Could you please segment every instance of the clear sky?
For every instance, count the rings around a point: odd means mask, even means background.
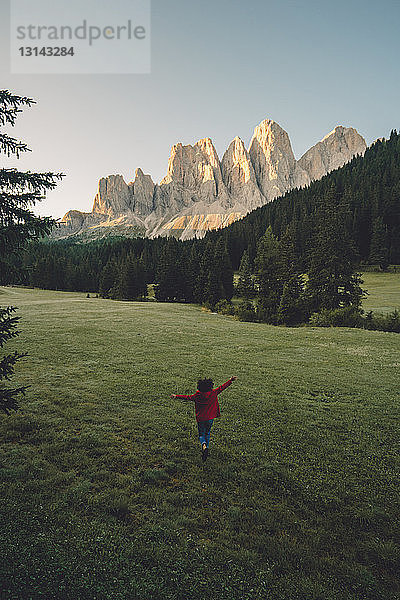
[[[150,75],[11,75],[9,64],[9,2],[0,0],[0,88],[36,98],[38,105],[25,111],[12,133],[28,142],[33,151],[18,161],[1,158],[2,164],[17,166],[21,169],[63,171],[67,177],[38,207],[39,214],[60,217],[69,209],[90,210],[100,176],[121,173],[127,182],[132,180],[137,166],[158,181],[165,175],[171,146],[178,142],[192,144],[202,137],[211,137],[221,158],[229,142],[238,135],[248,144],[255,126],[265,118],[273,118],[288,132],[297,158],[337,125],[353,126],[365,137],[368,144],[378,137],[387,136],[393,128],[400,129],[400,86],[399,67],[400,45],[400,0],[241,0],[152,0],[152,65]]]

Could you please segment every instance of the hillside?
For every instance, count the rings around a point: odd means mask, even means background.
[[[0,508],[2,535],[1,583],[9,598],[49,598],[53,600],[160,599],[223,600],[396,600],[399,596],[399,501],[398,480],[400,447],[397,432],[398,337],[394,334],[343,329],[283,328],[239,322],[182,305],[115,302],[66,293],[2,288],[1,303],[20,305],[22,335],[11,345],[29,351],[29,357],[18,365],[17,379],[31,386],[21,413],[0,419],[2,446],[1,475],[3,500]],[[211,375],[218,384],[234,374],[240,379],[221,396],[222,418],[215,423],[209,461],[204,465],[200,461],[192,406],[169,398],[171,392],[191,392],[199,375]]]
[[[389,139],[379,140],[366,150],[364,156],[355,157],[346,165],[315,181],[307,188],[294,190],[266,205],[255,210],[242,220],[219,232],[210,232],[207,237],[213,241],[221,238],[226,242],[233,265],[237,267],[244,249],[248,249],[251,259],[255,256],[258,240],[270,224],[274,233],[280,238],[288,226],[292,226],[297,246],[297,254],[305,269],[307,266],[307,252],[313,245],[313,235],[318,222],[322,207],[334,210],[342,209],[347,211],[347,228],[353,240],[361,261],[371,263],[400,264],[400,135],[394,130]]]

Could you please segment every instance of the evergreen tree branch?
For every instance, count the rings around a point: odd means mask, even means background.
[[[31,106],[32,104],[36,104],[36,101],[34,99],[27,97],[23,97],[13,94],[7,90],[0,90],[0,111],[9,106],[15,108],[19,106]]]
[[[30,386],[24,386],[17,388],[9,388],[3,387],[0,383],[0,410],[8,415],[9,415],[11,411],[18,411],[19,407],[17,402],[17,398],[20,394],[25,395],[26,391]]]
[[[8,169],[0,169],[0,192],[8,191],[20,191],[23,193],[27,191],[42,192],[50,189],[54,189],[59,181],[65,176],[63,173],[33,173],[29,171],[25,172],[21,172],[14,168]]]
[[[12,316],[16,311],[16,307],[10,306],[2,309],[0,306],[0,349],[4,346],[5,342],[13,337],[17,336],[19,332],[16,329],[20,317]]]
[[[8,210],[12,211],[17,206],[24,208],[28,207],[29,205],[33,205],[45,197],[39,193],[32,192],[20,193],[21,194],[9,193],[4,191],[0,193],[0,211],[3,211],[5,214]]]
[[[0,379],[10,380],[14,372],[14,366],[17,361],[23,357],[27,356],[27,353],[20,353],[16,351],[14,353],[4,356],[0,361]]]
[[[30,213],[30,218],[22,223],[14,223],[7,226],[0,226],[0,255],[8,254],[24,247],[26,240],[31,239],[35,239],[44,237],[49,234],[50,234],[56,222],[55,220],[47,217],[42,218],[34,216],[33,213]]]
[[[16,119],[18,113],[22,112],[21,109],[15,108],[6,108],[2,107],[4,108],[0,108],[0,125],[3,126],[6,124],[10,124],[12,127],[15,123]]]
[[[0,205],[0,226],[3,227],[12,226],[16,224],[22,224],[31,221],[33,216],[35,219],[35,215],[28,209],[16,206],[15,208],[10,207],[7,211],[7,207]]]
[[[18,113],[22,112],[21,107],[27,106],[29,107],[36,103],[32,98],[18,96],[11,93],[7,90],[0,90],[0,125],[11,124],[9,125],[14,126]]]
[[[11,137],[6,134],[0,132],[0,152],[2,152],[8,156],[15,155],[19,159],[20,154],[24,152],[31,152],[30,148],[23,142],[21,142],[16,139]]]

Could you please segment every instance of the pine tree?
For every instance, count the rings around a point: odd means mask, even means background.
[[[215,303],[222,299],[231,300],[234,291],[233,284],[233,271],[227,250],[225,241],[221,238],[219,238],[216,243],[214,242],[213,256],[209,273],[209,279],[215,281]]]
[[[44,173],[21,172],[14,168],[1,168],[0,173],[0,199],[1,203],[0,224],[0,271],[3,275],[9,272],[9,258],[11,253],[22,249],[28,239],[43,237],[49,233],[56,223],[50,218],[41,218],[34,215],[30,208],[43,198],[44,192],[55,187],[62,174]],[[18,114],[23,106],[30,106],[34,103],[33,99],[16,96],[7,91],[0,91],[0,126],[9,125],[14,126]],[[14,154],[18,159],[20,154],[30,150],[25,144],[0,131],[0,151],[10,156]]]
[[[324,197],[320,199],[319,205],[315,215],[315,233],[313,239],[313,246],[310,250],[310,264],[306,289],[307,308],[310,312],[319,311],[323,309],[334,309],[344,306],[351,306],[358,309],[361,305],[361,301],[364,293],[360,286],[362,282],[356,270],[358,259],[354,246],[349,234],[347,222],[348,210],[337,198],[335,189],[331,188]]]
[[[107,262],[103,268],[100,274],[99,285],[99,295],[104,298],[110,298],[112,295],[117,281],[118,275],[118,265],[113,256]]]
[[[184,283],[184,298],[186,302],[191,303],[196,302],[195,291],[196,284],[199,268],[199,261],[198,252],[193,244],[190,245],[186,244],[184,250],[181,260]]]
[[[231,300],[233,293],[233,271],[224,241],[221,237],[216,243],[209,238],[206,248],[202,258],[200,267],[204,276],[204,288],[202,301],[211,308],[214,308],[218,301],[222,299]]]
[[[122,263],[119,270],[118,281],[116,285],[115,296],[120,299],[134,300],[145,297],[147,291],[147,287],[144,276],[144,271],[134,255],[130,254]]]
[[[203,302],[206,306],[214,310],[217,303],[221,298],[222,290],[221,282],[218,271],[214,267],[215,264],[213,260],[209,266],[206,286],[204,291]]]
[[[273,234],[270,226],[259,242],[255,262],[256,281],[258,289],[258,293],[257,312],[259,320],[274,324],[277,320],[277,315],[284,284],[283,267],[281,255],[280,244],[276,237]]]
[[[174,238],[172,237],[167,240],[163,255],[161,256],[157,271],[157,286],[155,292],[156,299],[160,301],[168,301],[170,302],[184,300],[184,292],[185,284],[181,261],[181,244]]]
[[[198,267],[198,271],[194,283],[194,301],[200,304],[208,301],[209,271],[213,256],[213,246],[211,242],[200,240],[198,251],[199,252]],[[192,258],[195,259],[196,253],[196,248],[193,246],[192,253]]]
[[[48,234],[55,225],[55,221],[50,218],[42,218],[35,216],[30,209],[43,198],[46,191],[55,187],[62,174],[22,172],[14,168],[1,168],[0,173],[0,283],[7,283],[13,270],[13,256],[22,250],[27,240],[43,237]],[[13,373],[15,363],[26,354],[16,352],[4,356],[0,359],[0,409],[8,414],[10,410],[18,410],[17,396],[25,391],[25,387],[10,388],[3,384],[1,380],[9,380]],[[3,90],[0,93],[0,126],[8,125],[14,126],[18,115],[24,107],[29,107],[34,103],[32,99],[11,94],[9,91]],[[16,328],[18,317],[13,316],[16,307],[0,308],[0,347],[17,334]],[[5,133],[0,132],[0,151],[8,156],[19,158],[22,153],[30,151],[26,144],[11,137]]]
[[[201,302],[213,310],[220,297],[221,293],[220,276],[215,258],[215,247],[214,242],[208,238],[200,262],[200,269],[199,278],[197,285],[202,284],[201,295]]]
[[[248,299],[254,297],[255,292],[254,285],[251,268],[249,256],[246,249],[243,253],[240,263],[239,269],[238,280],[236,287],[237,295],[243,298]]]
[[[14,372],[14,366],[17,361],[27,355],[16,351],[11,354],[3,356],[0,362],[0,410],[8,414],[13,410],[18,410],[17,397],[20,393],[25,394],[27,386],[12,388],[6,387],[1,384],[2,380],[10,380]],[[15,329],[20,318],[12,315],[17,309],[14,307],[8,307],[6,308],[0,308],[0,348],[2,348],[7,341],[18,335],[19,332]]]
[[[280,250],[282,265],[287,279],[300,272],[299,261],[299,254],[295,224],[292,222],[286,229],[280,240]]]
[[[293,325],[300,324],[305,318],[304,301],[302,296],[303,292],[303,286],[299,275],[295,274],[288,280],[284,284],[282,294],[278,308],[277,321],[278,324]]]
[[[372,232],[370,254],[369,261],[374,264],[378,264],[382,271],[386,271],[389,265],[388,231],[388,229],[385,225],[382,217],[377,217],[374,221],[372,227]]]
[[[280,245],[282,268],[282,275],[285,282],[283,288],[278,310],[277,321],[279,324],[292,325],[301,323],[305,319],[304,292],[304,286],[303,277],[299,270],[298,258],[296,251],[296,237],[294,223],[287,227],[287,228],[280,241]]]

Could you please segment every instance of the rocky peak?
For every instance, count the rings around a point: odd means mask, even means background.
[[[311,180],[319,179],[329,172],[342,166],[348,162],[357,154],[364,155],[366,148],[366,143],[363,137],[353,128],[348,128],[341,126],[337,126],[319,142],[308,150],[300,159],[298,163],[308,174]]]
[[[208,157],[209,162],[213,168],[219,171],[220,167],[220,164],[218,155],[211,139],[207,137],[200,140],[195,144],[195,148],[198,148],[202,153]]]
[[[133,196],[131,187],[127,185],[122,176],[123,175],[111,175],[100,179],[98,186],[98,191],[95,197],[92,212],[95,213],[100,213],[112,217],[116,217],[125,213],[133,209]]]
[[[141,168],[137,168],[135,172],[135,178],[133,182],[129,184],[133,191],[134,212],[141,216],[148,216],[154,209],[154,201],[153,201],[155,185],[150,175],[144,174]]]
[[[150,175],[144,174],[141,168],[136,169],[134,180],[127,184],[121,175],[113,175],[100,179],[98,189],[91,213],[70,212],[66,214],[56,235],[60,237],[95,229],[102,230],[123,226],[133,228],[148,236],[169,235],[171,231],[182,239],[187,239],[196,235],[204,235],[207,230],[225,226],[256,208],[296,187],[302,187],[343,165],[357,154],[364,154],[366,147],[365,141],[355,129],[338,126],[307,152],[296,162],[288,135],[273,119],[266,119],[256,126],[248,151],[239,136],[234,138],[220,161],[212,141],[208,136],[191,145],[176,144],[171,148],[167,173],[159,185],[155,185]]]
[[[236,136],[230,144],[223,157],[221,163],[221,170],[224,183],[228,192],[236,204],[239,199],[241,205],[247,211],[266,203],[265,199],[259,190],[253,166],[249,154],[240,138]]]
[[[188,209],[196,202],[201,202],[204,207],[209,206],[216,201],[221,202],[225,205],[229,205],[228,196],[223,182],[220,163],[217,153],[210,138],[205,138],[198,141],[194,146],[177,144],[172,147],[168,165],[167,173],[156,190],[155,201],[162,210],[178,211],[183,208]]]
[[[90,213],[85,213],[80,211],[74,210],[70,210],[65,214],[61,220],[61,223],[72,230],[73,229],[80,229],[86,219]]]
[[[172,147],[168,165],[167,175],[163,179],[159,185],[174,183],[187,188],[194,188],[205,182],[210,181],[220,180],[220,166],[218,156],[210,138],[205,138],[198,141],[194,146],[188,145],[177,144]]]
[[[269,201],[295,187],[301,187],[309,183],[309,176],[298,165],[295,159],[288,134],[274,120],[266,119],[256,126],[250,144],[249,153],[254,169],[258,185],[265,198]]]
[[[237,136],[236,136],[229,146],[223,156],[221,163],[223,178],[228,189],[230,191],[235,182],[246,183],[253,180],[256,183],[255,173],[250,158],[249,154],[244,145],[243,141]]]

